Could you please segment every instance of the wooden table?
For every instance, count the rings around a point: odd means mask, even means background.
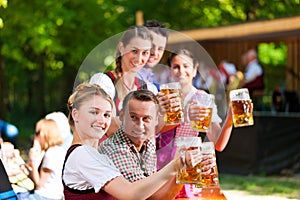
[[[194,196],[196,197],[193,198],[178,198],[175,200],[227,200],[227,199],[224,194],[221,190],[219,186],[213,186],[215,187],[203,188],[202,187],[201,192]]]

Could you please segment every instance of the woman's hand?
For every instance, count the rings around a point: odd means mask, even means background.
[[[192,168],[194,167],[202,161],[202,154],[200,150],[201,149],[195,149],[193,150],[189,150],[185,151],[185,161],[187,168]]]
[[[195,149],[193,150],[186,150],[185,153],[185,164],[187,168],[192,168],[194,167],[201,162],[201,174],[203,175],[207,175],[213,173],[211,172],[215,172],[215,170],[211,170],[216,166],[216,159],[214,155],[210,154],[205,154],[201,153],[200,149]]]
[[[44,155],[44,151],[42,151],[40,144],[37,140],[34,140],[33,145],[33,146],[34,147],[30,148],[29,153],[29,161],[28,163],[29,167],[34,168],[38,168],[38,167],[41,163]]]
[[[161,115],[166,113],[167,112],[174,112],[180,110],[181,106],[181,100],[177,93],[171,93],[166,95],[163,93],[159,92],[157,95],[159,101],[160,109],[160,113]]]
[[[212,110],[211,108],[207,108],[193,103],[190,103],[188,107],[187,113],[189,118],[189,121],[200,121],[204,120],[204,118],[210,115],[211,115]]]
[[[210,175],[208,174],[212,175],[212,173],[216,173],[216,171],[215,170],[211,170],[216,166],[216,159],[214,155],[210,154],[202,154],[201,169],[201,175]]]

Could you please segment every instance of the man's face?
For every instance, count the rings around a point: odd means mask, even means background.
[[[163,55],[165,48],[167,40],[167,38],[163,36],[152,31],[150,31],[152,36],[153,36],[152,47],[150,52],[150,56],[147,63],[149,67],[150,66],[152,68],[157,65],[160,61]]]
[[[155,128],[158,122],[157,111],[157,105],[152,101],[140,101],[135,99],[130,99],[126,108],[124,108],[125,113],[122,113],[120,117],[123,123],[124,132],[133,143],[137,146],[139,146],[143,144],[145,140],[146,140],[151,137],[154,137],[155,133]]]

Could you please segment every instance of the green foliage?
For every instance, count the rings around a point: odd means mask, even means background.
[[[271,105],[272,101],[271,97],[275,87],[280,86],[282,90],[283,89],[285,88],[285,80],[286,64],[287,50],[287,46],[283,43],[261,43],[258,47],[259,56],[259,60],[261,63],[264,69],[265,83],[265,94],[266,94],[263,99],[263,103],[267,108],[267,105]],[[272,78],[267,78],[270,77]]]
[[[15,116],[21,119],[30,115],[41,117],[48,112],[55,110],[65,110],[65,104],[71,91],[79,68],[86,57],[95,47],[106,39],[125,30],[130,26],[135,24],[135,13],[139,10],[143,12],[145,20],[156,19],[164,23],[171,29],[178,30],[191,29],[203,27],[210,27],[240,23],[247,21],[265,19],[272,19],[280,17],[298,15],[300,5],[299,0],[277,0],[275,4],[270,0],[193,0],[189,1],[173,0],[155,0],[149,1],[143,0],[139,1],[133,0],[113,0],[109,1],[99,0],[74,1],[68,0],[55,1],[47,0],[32,0],[14,1],[0,0],[0,28],[2,19],[5,26],[0,31],[0,49],[1,55],[0,60],[4,65],[4,73],[0,75],[0,80],[5,81],[7,101],[10,109],[6,117]],[[265,63],[277,61],[273,57],[281,56],[280,52],[276,50],[269,61],[265,60]],[[107,66],[98,66],[110,69],[114,67],[110,60]],[[283,60],[277,60],[280,64]],[[275,44],[274,49],[278,49]]]
[[[277,44],[273,43],[261,43],[259,46],[258,50],[259,52],[259,58],[261,62],[265,65],[267,65],[275,67],[284,66],[286,65],[286,61],[287,49],[286,45],[282,43]]]
[[[255,176],[239,176],[235,175],[221,174],[220,177],[221,186],[223,190],[235,190],[246,191],[253,195],[271,195],[284,197],[297,199],[300,195],[299,189],[300,187],[300,180],[296,178],[282,177]]]

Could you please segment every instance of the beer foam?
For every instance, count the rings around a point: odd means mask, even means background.
[[[176,146],[177,146],[180,147],[178,146],[193,147],[199,147],[201,146],[201,142],[202,142],[200,137],[180,137],[176,138]]]
[[[214,143],[212,142],[203,142],[201,146],[201,151],[205,153],[210,153],[214,152]]]
[[[240,88],[242,89],[238,89],[230,91],[230,98],[231,102],[233,100],[246,100],[250,99],[250,97],[249,92],[247,88]]]

